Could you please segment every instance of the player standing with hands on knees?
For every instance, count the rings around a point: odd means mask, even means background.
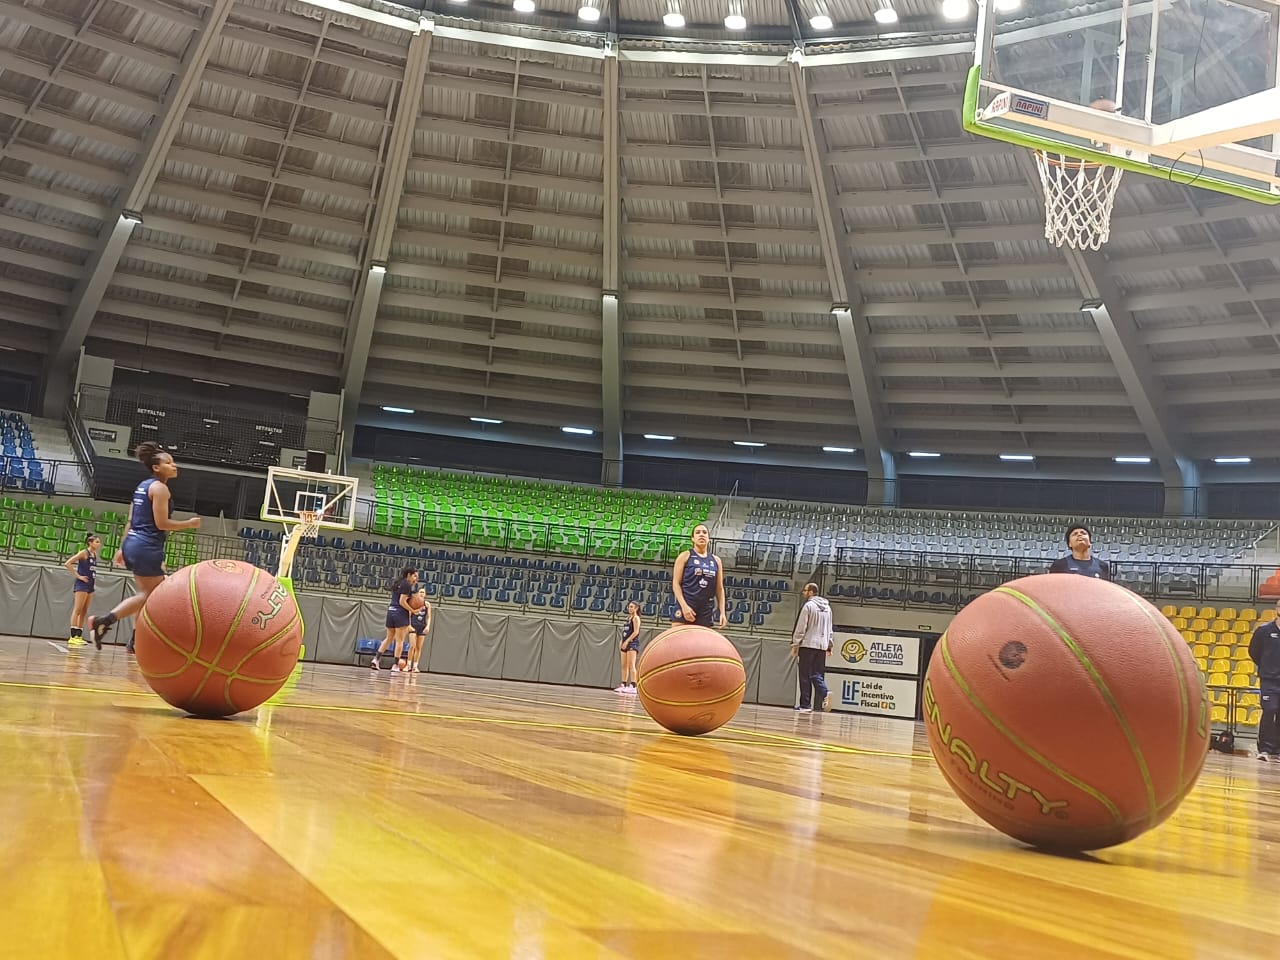
[[[692,549],[684,551],[677,557],[673,569],[673,593],[682,618],[673,622],[710,627],[717,626],[722,629],[727,625],[726,600],[722,564],[719,557],[709,552],[709,530],[705,524],[697,524],[691,535]]]
[[[125,599],[105,616],[88,618],[87,627],[96,648],[101,649],[104,636],[117,621],[133,615],[143,607],[149,595],[167,577],[164,569],[166,540],[169,531],[200,528],[200,517],[179,521],[172,520],[172,501],[167,482],[178,475],[178,468],[171,455],[152,442],[139,443],[135,451],[136,458],[149,470],[150,476],[138,484],[133,493],[130,514],[120,548],[112,562],[122,564],[133,573],[138,592],[133,596]]]

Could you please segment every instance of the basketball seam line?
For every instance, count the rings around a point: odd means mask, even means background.
[[[220,647],[210,661],[215,664],[219,662],[243,616],[251,595],[259,578],[260,569],[252,566],[252,574],[250,582],[243,595],[241,603],[236,614],[223,637]],[[196,572],[197,568],[192,568],[191,581],[192,607],[198,610],[197,592],[195,588]],[[211,668],[191,695],[198,696],[213,676],[214,672]],[[235,704],[229,699],[230,677],[223,688],[223,699],[228,707],[235,709]],[[199,641],[196,650],[201,649]]]
[[[151,679],[169,679],[179,675],[194,664],[205,668],[215,674],[224,677],[229,681],[236,680],[249,683],[267,683],[280,682],[279,678],[270,679],[241,675],[237,672],[243,661],[229,670],[199,657],[192,651],[184,650],[161,631],[144,609],[141,613],[141,617],[155,636],[172,650],[185,658],[183,665],[175,671],[165,673],[151,672],[139,667],[139,671],[142,675]],[[299,614],[289,626],[301,619]],[[293,671],[292,667],[284,679],[291,675]]]
[[[743,666],[742,661],[736,658],[724,657],[689,657],[680,660],[667,663],[648,672],[645,676],[652,676],[693,663],[723,663]]]
[[[1059,624],[1054,617],[1029,596],[1006,586],[996,587],[996,592],[1012,597],[1029,608],[1054,630],[1090,676],[1124,734],[1138,767],[1144,786],[1147,799],[1148,817],[1154,822],[1157,805],[1151,775],[1140,746],[1127,720],[1106,683],[1091,660],[1067,630]]]
[[[731,692],[713,699],[694,702],[665,700],[647,693],[643,695],[645,699],[664,706],[687,707],[697,707],[708,706],[727,701],[744,692],[746,687],[745,681]]]
[[[973,706],[1000,732],[1022,752],[1053,774],[1097,801],[1109,812],[1117,823],[1124,823],[1124,819],[1118,807],[1104,794],[1057,765],[1024,742],[1003,723],[972,690],[959,671],[951,657],[948,642],[948,634],[944,631],[938,645],[949,673]]]
[[[1126,598],[1140,610],[1150,623],[1155,627],[1172,659],[1179,687],[1182,728],[1178,751],[1178,777],[1174,792],[1175,798],[1184,788],[1184,777],[1187,736],[1190,722],[1190,705],[1185,674],[1172,640],[1162,623],[1158,622],[1140,599],[1131,595]],[[1152,814],[1153,819],[1166,804],[1161,804]],[[1161,614],[1161,621],[1168,622]]]

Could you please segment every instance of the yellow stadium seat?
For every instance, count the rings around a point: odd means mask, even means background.
[[[1234,648],[1233,655],[1233,659],[1238,661],[1249,660],[1250,658],[1248,648],[1246,645],[1239,645]]]
[[[1225,673],[1211,673],[1208,677],[1207,683],[1211,687],[1224,687],[1228,685],[1228,675]]]
[[[1217,617],[1217,608],[1205,606],[1206,607],[1201,607],[1196,616],[1203,619],[1211,620]]]
[[[1185,618],[1194,618],[1196,611],[1194,607],[1184,606],[1178,610],[1178,615]]]
[[[1202,673],[1208,673],[1207,660],[1203,658],[1197,657],[1196,660],[1198,667]]]
[[[1239,615],[1240,619],[1249,622],[1255,622],[1258,618],[1258,610],[1250,608],[1247,608],[1240,610]]]
[[[1226,723],[1228,719],[1227,707],[1223,706],[1213,706],[1211,709],[1211,722],[1216,723]]]
[[[1239,673],[1232,675],[1230,682],[1230,686],[1234,688],[1248,688],[1255,685],[1251,682],[1252,678],[1246,674]]]
[[[1219,617],[1229,620],[1234,620],[1238,615],[1235,608],[1222,608],[1219,612]]]
[[[1171,618],[1177,615],[1178,608],[1173,605],[1166,605],[1161,607],[1161,611],[1162,615],[1168,618]]]
[[[1198,642],[1215,646],[1218,642],[1218,635],[1211,631],[1205,630],[1198,633]]]
[[[1197,633],[1208,630],[1208,622],[1202,618],[1196,618],[1191,621],[1189,629]]]
[[[1218,618],[1211,621],[1210,630],[1219,633],[1227,632],[1229,629],[1229,625],[1228,621],[1222,618]]]
[[[1253,693],[1249,693],[1238,696],[1238,705],[1246,707],[1260,707],[1260,698],[1259,694]]]
[[[1228,704],[1230,696],[1228,691],[1224,690],[1211,690],[1209,693],[1209,700],[1211,704]]]
[[[1206,659],[1209,657],[1209,648],[1207,645],[1199,644],[1192,645],[1192,653],[1194,657]]]
[[[1182,630],[1181,633],[1184,639],[1188,644],[1192,644],[1196,643],[1196,636],[1191,630]]]
[[[1231,673],[1231,662],[1226,659],[1213,659],[1210,663],[1210,671],[1215,674],[1222,673]]]
[[[1252,675],[1254,667],[1251,660],[1239,660],[1234,662],[1232,670],[1233,674],[1243,674]]]
[[[1225,660],[1230,659],[1231,655],[1231,648],[1223,645],[1214,645],[1210,652],[1210,658],[1216,660],[1220,659]]]
[[[1180,631],[1186,631],[1189,621],[1185,618],[1179,616],[1175,616],[1170,619],[1173,626]]]
[[[1231,629],[1234,633],[1241,634],[1251,634],[1252,630],[1252,626],[1250,621],[1246,621],[1242,619],[1237,619],[1233,624]]]
[[[1273,608],[1259,613],[1258,620],[1259,623],[1272,622],[1276,617],[1276,612]]]
[[[1238,638],[1236,634],[1228,632],[1218,634],[1218,643],[1229,646],[1233,646],[1237,644]]]
[[[1241,707],[1237,707],[1236,712],[1236,720],[1238,724],[1252,726],[1257,725],[1261,715],[1261,708],[1252,709]]]

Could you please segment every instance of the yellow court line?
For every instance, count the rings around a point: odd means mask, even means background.
[[[474,717],[456,714],[434,713],[352,705],[276,702],[269,704],[273,710],[292,709],[339,712],[490,724],[505,726],[652,737],[674,736],[661,728],[650,730],[623,730],[616,728],[484,716]],[[831,753],[913,760],[930,758],[928,754],[890,752],[822,742],[781,734],[724,726],[720,731],[769,740],[783,745]],[[153,698],[155,694],[147,692],[74,686],[52,683],[37,683],[13,681],[0,681],[0,687],[59,690],[114,696]],[[549,704],[545,701],[511,697],[495,694],[478,694],[494,699],[548,706],[568,707],[615,716],[632,716],[625,713],[609,711],[584,705],[562,704]],[[728,737],[706,737],[703,742],[736,744],[744,746],[766,746],[758,742]]]

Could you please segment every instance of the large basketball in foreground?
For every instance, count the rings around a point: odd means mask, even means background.
[[[1208,702],[1201,675],[1187,645],[1169,621],[1143,599],[1116,584],[1071,574],[1049,574],[1015,580],[974,600],[955,617],[933,653],[925,679],[924,715],[930,747],[946,779],[966,805],[999,831],[1033,846],[1066,852],[1098,849],[1130,840],[1166,819],[1197,781],[1208,747]]]
[[[745,671],[741,657],[730,641],[712,629],[691,625],[676,625],[655,637],[644,649],[637,663],[637,694],[646,711],[660,725],[677,734],[698,735],[717,729],[733,717],[741,705],[746,685]]]
[[[175,572],[150,595],[135,624],[135,650],[138,667],[154,691],[171,705],[201,717],[220,717],[255,708],[274,694],[286,682],[296,665],[303,631],[301,617],[293,597],[272,574],[243,562],[221,559],[198,563]]]

